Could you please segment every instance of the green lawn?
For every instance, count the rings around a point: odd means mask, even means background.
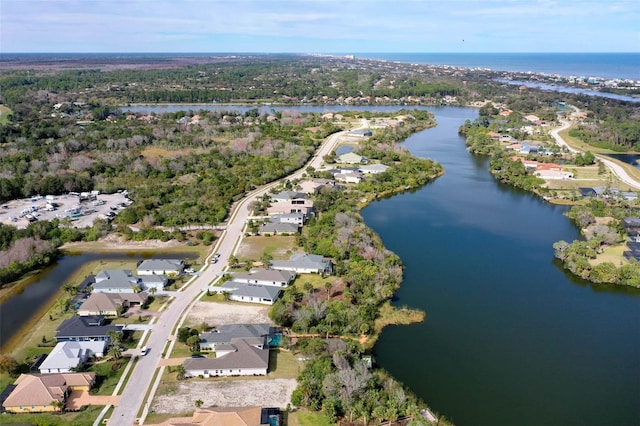
[[[304,366],[304,363],[296,358],[292,352],[279,348],[270,350],[269,367],[269,372],[267,377],[271,379],[278,378],[296,378],[298,374]]]
[[[55,426],[91,426],[103,408],[102,406],[90,406],[78,412],[69,412],[61,414],[51,414],[47,413],[31,414],[2,414],[0,418],[0,424],[24,424]]]
[[[113,392],[119,380],[123,373],[128,362],[128,359],[121,359],[117,362],[121,365],[117,370],[113,370],[114,361],[111,360],[98,363],[90,367],[89,370],[95,372],[99,379],[98,387],[92,389],[91,393],[99,395],[111,395]]]
[[[317,412],[301,411],[292,412],[287,414],[287,426],[331,426],[334,424],[329,422],[325,416],[321,413]]]
[[[275,259],[281,260],[288,259],[290,255],[299,250],[295,243],[296,236],[250,236],[244,238],[238,251],[238,260],[242,262],[249,260],[258,261],[265,253],[270,255]]]

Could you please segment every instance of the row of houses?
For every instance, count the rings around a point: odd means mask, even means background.
[[[254,269],[247,273],[243,272],[235,272],[230,274],[231,279],[218,286],[210,287],[210,291],[228,295],[230,300],[241,302],[271,305],[279,298],[282,290],[290,285],[298,274],[318,274],[329,275],[334,272],[331,260],[318,255],[303,253],[293,254],[288,260],[272,260],[269,265],[270,269],[260,268]]]

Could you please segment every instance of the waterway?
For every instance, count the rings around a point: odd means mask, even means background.
[[[416,192],[398,195],[369,205],[362,213],[366,223],[379,233],[386,247],[398,254],[406,265],[404,280],[394,303],[422,309],[428,314],[423,324],[386,327],[375,349],[376,362],[409,387],[431,407],[459,425],[640,425],[640,290],[591,285],[569,276],[554,262],[552,244],[561,239],[570,241],[580,237],[578,231],[564,215],[566,207],[551,205],[531,195],[500,184],[488,172],[489,158],[470,155],[456,129],[467,119],[475,119],[477,111],[463,108],[434,109],[438,126],[410,137],[405,144],[416,156],[431,158],[445,165],[445,175]]]
[[[67,254],[58,259],[55,263],[45,268],[40,272],[28,278],[25,282],[21,283],[18,291],[0,304],[0,348],[14,336],[24,325],[29,323],[37,314],[47,307],[62,285],[71,278],[78,268],[89,262],[103,260],[141,260],[145,258],[193,258],[198,256],[190,253],[173,253],[165,251],[149,251],[145,252],[93,253]],[[81,277],[75,285],[80,283]]]

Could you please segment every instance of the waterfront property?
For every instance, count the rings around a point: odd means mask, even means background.
[[[15,413],[54,412],[62,411],[67,397],[72,390],[89,390],[94,385],[96,376],[92,371],[86,373],[66,373],[41,375],[21,374],[13,384],[14,388],[2,404],[3,408],[8,412]]]
[[[282,260],[284,261],[275,260],[270,262],[270,268],[285,271],[292,271],[298,273],[306,273],[331,274],[333,270],[333,266],[331,260],[318,255],[303,253],[299,253],[291,256],[289,260]]]
[[[231,426],[279,426],[281,423],[281,417],[280,410],[276,408],[262,408],[258,406],[250,407],[220,407],[198,408],[190,418],[183,417],[170,419],[155,426],[193,425],[206,426],[230,425]]]
[[[229,300],[248,303],[255,303],[271,305],[277,300],[281,292],[280,288],[270,285],[249,284],[245,282],[227,281],[222,286],[216,287],[210,287],[210,291],[221,293],[228,293]]]
[[[299,226],[295,224],[290,223],[274,222],[268,222],[261,225],[259,229],[259,234],[264,236],[271,235],[282,235],[284,234],[289,235],[293,235],[299,233]]]
[[[299,226],[299,227],[304,225],[304,221],[305,217],[303,213],[284,213],[280,214],[274,215],[269,218],[269,221],[273,223],[282,223],[293,224]]]
[[[366,158],[357,154],[352,152],[348,152],[337,157],[336,161],[339,163],[344,164],[359,164],[366,163]]]
[[[103,325],[104,318],[100,316],[75,316],[71,318],[64,320],[57,329],[55,338],[58,342],[71,341],[110,341],[109,332],[121,332],[123,327],[114,325]]]
[[[307,199],[307,194],[303,192],[293,191],[282,191],[275,194],[270,195],[270,200],[277,203],[280,202],[288,202],[292,200],[299,199]]]
[[[267,323],[259,323],[257,324],[233,324],[223,325],[210,332],[200,334],[200,347],[204,350],[208,350],[217,351],[225,345],[230,345],[233,339],[242,338],[247,339],[251,338],[256,339],[268,339],[275,334],[275,328]]]
[[[154,288],[158,291],[162,291],[168,283],[168,278],[163,275],[134,276],[131,270],[103,270],[96,275],[93,287],[95,292],[118,293],[133,293]]]
[[[41,374],[62,373],[68,373],[82,365],[93,357],[103,357],[106,345],[106,341],[65,341],[59,342],[40,365],[39,370]]]
[[[254,338],[232,338],[230,344],[222,345],[218,345],[216,351],[217,358],[192,358],[185,360],[182,364],[185,370],[187,377],[196,377],[201,376],[205,378],[219,376],[243,376],[266,375],[268,370],[269,356],[269,349],[265,342],[266,338]]]
[[[259,269],[253,269],[248,272],[236,272],[232,273],[232,281],[240,283],[254,284],[279,287],[287,287],[296,277],[296,272],[279,270],[257,268]]]
[[[148,294],[144,292],[136,293],[106,293],[99,292],[91,294],[77,310],[77,314],[81,316],[117,316],[119,309],[128,309],[130,306],[143,304],[148,298]]]
[[[377,163],[377,164],[366,165],[360,166],[358,170],[362,173],[365,174],[377,174],[386,172],[390,167],[382,164]]]
[[[183,272],[185,265],[184,260],[176,259],[145,259],[137,267],[137,275],[166,275],[179,276]]]

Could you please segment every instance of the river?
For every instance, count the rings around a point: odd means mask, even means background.
[[[45,268],[22,283],[16,292],[0,304],[0,349],[26,324],[33,320],[35,315],[43,311],[49,304],[60,288],[75,272],[79,268],[87,262],[102,260],[141,260],[145,258],[195,258],[198,254],[186,253],[174,253],[164,250],[139,252],[131,251],[132,252],[109,253],[96,253],[66,254],[58,259],[55,263]],[[76,284],[80,284],[80,279]]]
[[[445,166],[445,175],[419,190],[375,202],[362,211],[366,223],[379,233],[386,247],[398,254],[406,265],[404,280],[394,303],[426,310],[426,322],[410,326],[386,327],[375,349],[375,361],[456,425],[553,425],[640,424],[640,290],[590,285],[569,276],[554,262],[552,244],[559,239],[570,241],[579,237],[578,231],[563,214],[567,208],[548,204],[531,195],[500,184],[488,173],[489,158],[470,155],[456,129],[467,119],[473,120],[478,112],[463,108],[434,109],[438,126],[410,137],[405,144],[415,155],[432,158]]]
[[[456,130],[467,119],[474,120],[478,111],[469,108],[428,108],[436,114],[437,126],[410,137],[404,144],[417,156],[431,158],[443,164],[447,174],[419,190],[372,203],[362,213],[367,224],[380,234],[386,247],[398,254],[406,265],[404,280],[394,303],[422,309],[428,313],[424,324],[386,327],[375,349],[376,362],[404,383],[434,409],[460,425],[640,425],[640,290],[584,283],[565,273],[553,259],[552,243],[562,239],[570,241],[580,237],[578,231],[564,215],[566,207],[551,205],[529,194],[498,183],[488,172],[489,158],[470,155]],[[277,107],[261,107],[261,113],[277,110],[293,110],[303,112],[336,112],[346,110],[394,111],[402,107],[333,106]],[[245,111],[250,108],[219,105],[169,105],[122,108],[138,112],[167,112],[192,109]]]

